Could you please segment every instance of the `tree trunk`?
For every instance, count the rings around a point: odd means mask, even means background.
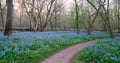
[[[50,27],[51,29],[49,30],[53,31],[54,30],[53,27],[53,23],[54,22],[50,21]]]
[[[1,10],[1,15],[2,27],[3,32],[4,30],[4,23],[5,25],[4,20],[4,13],[3,15],[4,12],[2,8]]]
[[[119,22],[120,18],[118,16],[118,33],[120,33],[120,20]]]
[[[91,35],[92,30],[92,26],[90,25],[87,31],[88,31],[88,35]]]
[[[55,10],[55,25],[54,26],[56,32],[57,30],[57,12]]]
[[[35,23],[34,26],[35,24],[34,31],[35,33],[38,29],[39,24],[36,16],[33,16],[33,19]]]
[[[4,20],[4,8],[2,8],[1,0],[0,1],[0,14],[2,26],[2,31],[4,31],[4,23],[5,25]]]
[[[114,38],[113,32],[111,26],[109,24],[108,29],[110,36],[110,38]]]
[[[12,34],[12,27],[13,15],[13,0],[6,0],[7,7],[7,11],[6,22],[5,28],[4,35],[7,35],[8,36]]]
[[[22,23],[23,15],[23,5],[21,3],[20,12],[20,21],[19,19],[20,22],[19,27],[22,27]]]
[[[119,22],[120,18],[120,11],[119,13],[120,7],[119,8],[120,1],[118,1],[118,33],[120,33],[120,20]]]
[[[79,21],[78,23],[79,19],[78,16],[79,18],[78,13],[79,15],[78,7],[77,0],[73,0],[75,1],[75,5],[76,17],[76,30],[78,35],[79,33]]]
[[[110,21],[109,13],[110,1],[110,0],[107,1],[108,5],[107,3],[107,9],[106,14],[107,12],[106,17],[106,23],[108,21],[107,25],[108,23],[108,29],[110,36],[110,38],[114,38],[113,32]]]

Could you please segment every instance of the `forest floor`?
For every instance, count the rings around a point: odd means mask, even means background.
[[[70,63],[71,59],[78,53],[87,46],[88,46],[96,42],[94,41],[89,41],[84,43],[83,43],[71,46],[71,47],[65,49],[60,51],[60,52],[57,53],[52,56],[51,56],[47,59],[46,59],[41,63]]]
[[[117,36],[113,39],[110,39],[108,33],[99,31],[93,31],[91,35],[88,35],[87,32],[82,31],[78,34],[72,31],[50,31],[46,32],[15,32],[10,36],[4,36],[2,31],[1,33],[0,31],[0,63],[35,63],[44,61],[42,62],[45,63],[68,63],[72,60],[70,59],[75,59],[73,58],[78,52],[78,56],[80,54],[79,51],[81,52],[85,50],[82,50],[84,47],[89,46],[89,45],[94,43],[94,41],[91,44],[91,40],[96,40],[97,43],[102,45],[98,46],[95,47],[97,48],[90,48],[88,53],[91,53],[92,53],[93,49],[98,50],[98,52],[102,53],[107,52],[109,51],[113,53],[110,53],[110,56],[113,56],[113,54],[114,53],[115,53],[115,58],[120,55],[118,49],[119,51],[119,44],[118,44],[120,40],[118,37],[120,34],[116,33],[114,33],[114,36]],[[102,55],[98,53],[96,56],[101,58]],[[105,49],[106,46],[110,46],[108,51]],[[90,55],[91,54],[88,54],[87,59],[89,55],[89,57],[95,55],[94,54]],[[109,55],[107,53],[104,55],[108,57],[106,58],[109,58]],[[107,63],[111,63],[112,62],[105,62]],[[96,59],[99,59],[95,57],[93,57]],[[90,43],[88,42],[85,41],[90,41]],[[78,44],[79,45],[74,45],[74,44]],[[57,62],[52,62],[52,61],[56,61]],[[104,48],[104,50],[103,52],[102,50]],[[100,50],[99,47],[101,47],[101,48]],[[104,45],[103,45],[102,44],[106,44]],[[102,47],[101,46],[104,46],[104,47]],[[99,62],[102,63],[104,62]],[[112,52],[114,51],[116,52]],[[82,59],[84,59],[83,57]],[[107,60],[109,61],[109,59]],[[86,54],[85,55],[86,57]]]

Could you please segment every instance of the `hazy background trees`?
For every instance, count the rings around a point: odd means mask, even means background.
[[[78,33],[82,30],[87,31],[89,35],[90,35],[93,30],[97,30],[108,31],[110,34],[111,38],[113,38],[113,32],[119,32],[120,34],[120,10],[119,12],[120,6],[120,1],[118,0],[13,0],[14,10],[14,11],[11,15],[13,14],[14,17],[11,23],[13,23],[11,26],[13,25],[13,28],[11,27],[13,30],[30,31],[35,31],[33,32],[39,31],[56,30],[54,31],[61,30],[74,30]],[[0,30],[4,30],[6,28],[5,23],[7,23],[7,17],[4,16],[8,16],[7,13],[8,7],[6,1],[2,0],[0,0]],[[67,3],[70,2],[72,3]],[[8,13],[10,12],[9,10]]]
[[[5,22],[6,17],[5,19],[6,13],[6,5],[4,0],[0,0],[0,24],[1,26],[0,27],[2,31],[4,30]]]
[[[79,14],[80,18],[81,17],[83,16],[80,16],[80,14],[85,13],[83,15],[85,15],[87,16],[84,16],[84,23],[85,26],[83,27],[86,27],[87,30],[89,35],[91,34],[92,30],[96,28],[102,30],[105,30],[109,32],[111,38],[113,38],[113,30],[115,32],[117,29],[115,28],[118,28],[118,29],[118,33],[120,29],[119,29],[119,4],[118,6],[119,2],[120,1],[114,0],[77,0],[81,2],[77,3],[80,5],[79,8],[80,6],[79,10],[80,8],[79,12],[82,8],[82,11],[84,8],[85,10]],[[94,26],[96,25],[99,26],[97,25],[102,24],[98,27]],[[117,23],[118,23],[116,26],[114,26],[116,22]],[[82,1],[83,6],[81,4]],[[84,13],[84,11],[85,11],[87,12]],[[85,20],[85,19],[89,19],[87,20]],[[83,19],[79,20],[80,21]],[[82,7],[80,7],[81,5]],[[87,8],[86,10],[85,8],[86,8]],[[88,5],[85,5],[86,4]],[[118,11],[115,11],[116,10]],[[88,18],[85,18],[86,17]],[[115,19],[116,18],[118,19]],[[103,26],[103,29],[102,28]]]

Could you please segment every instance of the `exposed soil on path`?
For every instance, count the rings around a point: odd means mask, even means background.
[[[87,46],[91,45],[92,44],[96,42],[94,41],[90,41],[88,42],[83,43],[75,45],[74,45],[70,47],[60,51],[60,52],[57,53],[52,56],[51,56],[47,59],[46,59],[42,62],[40,63],[70,63],[71,59],[79,52],[84,48]]]

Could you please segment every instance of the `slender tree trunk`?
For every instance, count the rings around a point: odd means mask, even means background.
[[[120,33],[120,11],[119,13],[120,8],[119,3],[120,5],[120,1],[118,1],[118,33]]]
[[[91,35],[91,30],[92,26],[90,21],[92,20],[89,18],[90,22],[89,20],[88,23],[86,27],[88,35]],[[84,25],[85,25],[85,24],[84,23]],[[88,27],[87,28],[87,26],[88,26]]]
[[[43,28],[43,32],[47,26],[47,25],[49,22],[51,18],[50,15],[53,5],[55,1],[56,0],[51,0],[49,4],[48,6],[47,4],[47,12],[45,20],[46,22],[44,24],[42,30]]]
[[[50,21],[50,26],[52,32],[53,30],[53,28],[52,21]]]
[[[30,16],[29,15],[30,27],[30,31],[32,31],[32,21]]]
[[[42,25],[43,27],[42,22],[41,13],[38,9],[39,16],[38,14],[39,18],[39,31],[42,31],[42,27],[43,29]]]
[[[79,19],[79,15],[77,14],[79,14],[78,7],[77,0],[73,0],[75,1],[75,5],[76,17],[76,30],[78,35],[79,33],[79,21],[78,23]]]
[[[118,33],[120,33],[120,20],[119,22],[120,18],[118,14]]]
[[[109,14],[110,14],[109,11],[110,1],[108,0],[107,2],[108,4],[107,5],[107,9],[106,16],[107,14],[106,18],[106,22],[109,22],[107,23],[108,25],[108,29],[110,36],[110,38],[114,38],[113,31],[111,26]]]
[[[103,25],[103,31],[106,31],[107,33],[107,28],[104,22]]]
[[[22,27],[22,23],[23,11],[21,11],[20,14],[20,22],[19,27]]]
[[[91,35],[92,29],[92,25],[90,25],[87,31],[88,31],[88,35]]]
[[[42,31],[43,26],[42,23],[41,16],[40,19],[40,25],[38,26],[40,26],[39,30]]]
[[[35,22],[34,26],[35,24],[34,31],[35,33],[38,29],[38,25],[39,27],[38,21],[36,16],[33,16],[33,19]]]
[[[21,3],[20,12],[20,22],[19,27],[22,27],[22,23],[23,15],[23,5]]]
[[[4,9],[2,7],[1,0],[0,1],[0,14],[2,25],[2,31],[4,31],[4,23],[5,25],[4,20],[4,10],[3,12]]]
[[[4,35],[7,35],[8,36],[12,34],[12,27],[13,15],[13,0],[6,0],[7,8],[7,15],[6,19],[7,17],[6,22],[5,28]]]
[[[110,35],[110,38],[114,38],[113,33],[111,26],[108,26],[108,30]]]
[[[54,27],[56,32],[57,30],[57,12],[55,10],[55,26]]]
[[[4,12],[2,8],[1,10],[1,15],[2,27],[3,32],[4,30],[4,23],[5,25],[4,20],[4,13],[3,15]]]
[[[57,2],[58,4],[57,0],[55,0],[55,12],[54,10],[55,14],[55,27],[54,25],[55,31],[57,31],[57,11],[58,13],[57,8]]]

